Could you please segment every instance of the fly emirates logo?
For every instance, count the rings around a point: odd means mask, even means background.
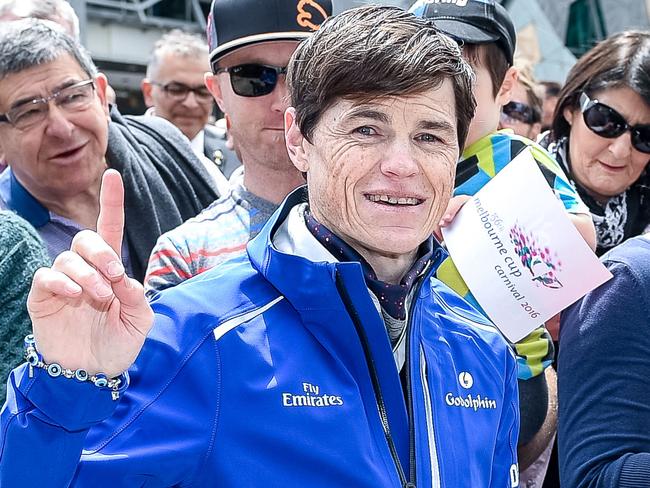
[[[302,391],[300,394],[282,393],[282,402],[284,407],[333,407],[342,406],[344,403],[342,397],[340,396],[325,394],[321,394],[320,387],[310,383],[302,382]]]

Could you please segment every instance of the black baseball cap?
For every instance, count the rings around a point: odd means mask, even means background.
[[[225,55],[235,50],[248,45],[266,41],[296,40],[300,41],[319,28],[322,23],[332,14],[332,0],[213,0],[208,18],[207,35],[210,52],[211,65]]]
[[[439,29],[456,40],[471,44],[483,44],[495,42],[505,54],[509,64],[513,64],[514,54],[516,43],[516,31],[508,11],[501,5],[494,0],[419,0],[408,10],[417,16],[432,19]]]

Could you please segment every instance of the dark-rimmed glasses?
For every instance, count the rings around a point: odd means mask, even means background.
[[[590,98],[587,94],[583,92],[580,97],[580,106],[585,125],[593,132],[598,135],[605,138],[617,138],[627,131],[631,132],[631,144],[637,150],[643,153],[650,154],[650,125],[637,125],[631,126],[622,115],[612,108],[596,100]]]
[[[88,79],[63,88],[56,92],[46,97],[23,102],[13,107],[6,114],[0,114],[0,123],[5,122],[20,130],[25,130],[42,122],[47,116],[49,112],[49,102],[53,101],[56,106],[67,112],[74,112],[83,110],[89,106],[94,99],[94,79]]]
[[[173,81],[165,84],[153,81],[152,80],[151,84],[160,87],[167,96],[174,100],[181,102],[187,98],[190,92],[193,93],[197,100],[204,103],[213,101],[212,95],[207,88],[204,86],[191,87],[182,83]]]
[[[231,86],[235,94],[245,97],[258,97],[267,95],[273,92],[277,84],[279,75],[283,74],[286,75],[287,67],[279,67],[260,64],[243,64],[227,68],[214,68],[214,74],[225,72],[229,73],[230,77]]]

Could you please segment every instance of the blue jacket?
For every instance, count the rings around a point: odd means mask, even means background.
[[[155,300],[156,323],[130,373],[130,386],[118,402],[112,402],[109,393],[82,382],[50,377],[40,369],[30,379],[24,366],[12,372],[9,398],[2,413],[0,487],[33,487],[288,487],[498,487],[517,486],[516,445],[519,425],[515,358],[506,343],[492,325],[432,276],[445,254],[438,248],[433,265],[422,278],[410,308],[406,339],[406,400],[384,323],[366,288],[360,265],[328,259],[313,261],[304,256],[327,254],[306,229],[289,229],[291,210],[305,195],[293,193],[248,248],[248,256],[224,264],[164,293]],[[278,250],[280,240],[285,248],[295,244],[305,252],[294,254]]]

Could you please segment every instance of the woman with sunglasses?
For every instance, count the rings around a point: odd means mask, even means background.
[[[602,254],[632,236],[641,234],[650,222],[650,194],[646,169],[650,160],[650,32],[628,31],[611,37],[600,43],[583,56],[570,71],[566,83],[559,96],[551,131],[545,135],[541,142],[564,168],[591,211],[597,233],[597,254]]]

